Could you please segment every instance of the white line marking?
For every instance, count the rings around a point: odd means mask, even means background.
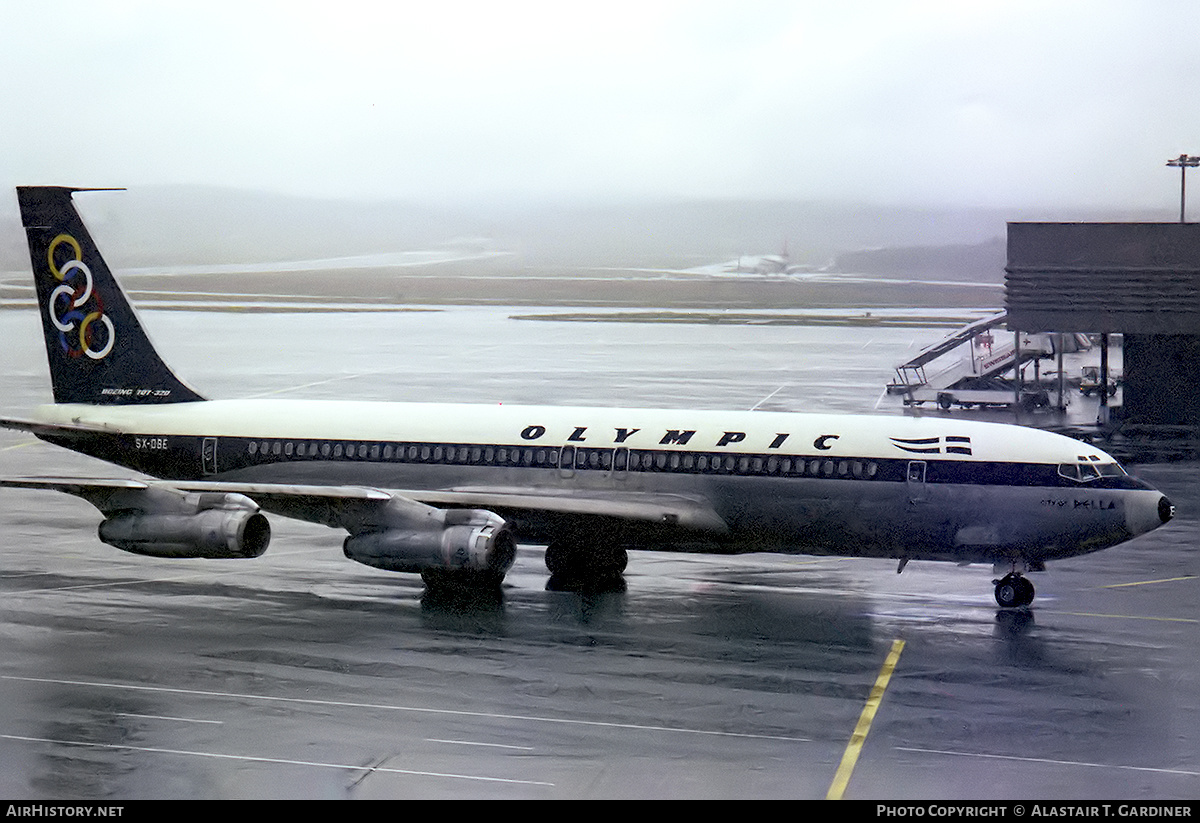
[[[435,777],[526,785],[554,786],[554,783],[451,773],[443,773],[374,766],[364,766],[256,756],[227,754],[152,747],[141,747],[122,744],[113,744],[0,734],[0,739],[28,742],[57,744],[125,751],[132,751],[253,762],[384,773],[429,777]]]
[[[158,577],[138,577],[125,580],[111,580],[73,585],[36,589],[23,589],[10,593],[14,595],[38,594],[75,591],[87,589],[113,587],[121,587],[142,584],[148,584],[197,580],[203,581],[225,576],[245,574],[245,569],[205,571]],[[32,573],[43,575],[57,574],[56,570]],[[16,576],[0,575],[0,579],[16,579]],[[280,555],[291,554],[291,552],[276,552]]]
[[[1113,769],[1190,776],[1200,776],[1200,771],[1194,771],[1179,769],[1144,767],[1115,764],[1110,764],[1005,755],[906,747],[894,747],[899,751],[985,759],[991,759],[1053,765]]]
[[[116,716],[145,719],[166,720],[179,722],[212,724],[223,725],[225,721],[215,720],[190,718],[175,716],[166,716],[142,714],[122,712]]]
[[[649,725],[527,715],[522,715],[345,701],[338,701],[197,690],[169,687],[5,675],[0,675],[0,680],[4,680],[138,691],[189,695],[193,696],[333,707],[354,708],[505,720],[658,732],[666,732],[709,736],[794,742],[812,742],[807,738]]]
[[[498,748],[525,751],[533,751],[535,747],[529,746],[521,746],[481,742],[432,738],[425,738],[425,742],[430,742],[472,746]]]

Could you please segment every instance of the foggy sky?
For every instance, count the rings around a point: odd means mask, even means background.
[[[1181,0],[857,2],[397,2],[75,2],[0,0],[0,185],[135,186],[167,183],[231,186],[328,197],[394,197],[434,203],[499,199],[603,201],[697,197],[855,200],[894,204],[1012,207],[1076,206],[1177,209],[1179,177],[1164,161],[1183,152],[1200,154],[1200,111],[1193,92],[1200,77],[1200,29],[1194,4]]]

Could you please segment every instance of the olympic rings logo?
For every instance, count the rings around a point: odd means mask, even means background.
[[[52,291],[47,308],[49,319],[59,332],[63,349],[69,356],[76,357],[83,354],[94,360],[103,359],[111,352],[115,341],[115,330],[112,321],[104,314],[102,300],[93,290],[93,277],[89,267],[82,260],[82,249],[77,239],[66,233],[57,235],[50,243],[47,255],[50,271],[61,284]],[[60,267],[55,259],[56,251],[66,244],[74,255]],[[68,341],[68,334],[77,330],[78,346],[72,346]],[[104,326],[105,334],[97,334],[96,323]],[[94,304],[90,311],[85,305],[94,298]],[[103,343],[100,348],[94,348],[98,341]],[[95,340],[99,336],[103,341]]]

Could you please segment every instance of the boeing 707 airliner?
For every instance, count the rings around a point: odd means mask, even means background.
[[[621,575],[631,548],[728,553],[759,551],[898,559],[994,564],[996,601],[1003,607],[1027,606],[1034,594],[1025,573],[1044,569],[1046,561],[1094,552],[1144,534],[1170,520],[1174,510],[1166,497],[1125,472],[1116,460],[1094,446],[1048,432],[1010,425],[932,418],[695,410],[284,400],[209,400],[181,380],[160,358],[73,206],[71,187],[18,187],[17,193],[31,258],[55,401],[24,419],[0,419],[0,424],[143,474],[145,478],[6,478],[0,485],[58,490],[82,497],[101,511],[99,538],[116,548],[153,557],[254,558],[266,551],[271,531],[265,512],[345,529],[344,555],[379,569],[422,574],[428,585],[498,585],[515,560],[518,540],[545,544],[550,575],[587,582]]]

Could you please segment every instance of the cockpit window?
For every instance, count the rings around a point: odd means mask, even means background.
[[[1103,477],[1118,477],[1126,475],[1123,469],[1117,462],[1099,462],[1100,458],[1096,457],[1081,457],[1078,463],[1061,463],[1058,468],[1058,474],[1063,477],[1078,482],[1087,482]]]

